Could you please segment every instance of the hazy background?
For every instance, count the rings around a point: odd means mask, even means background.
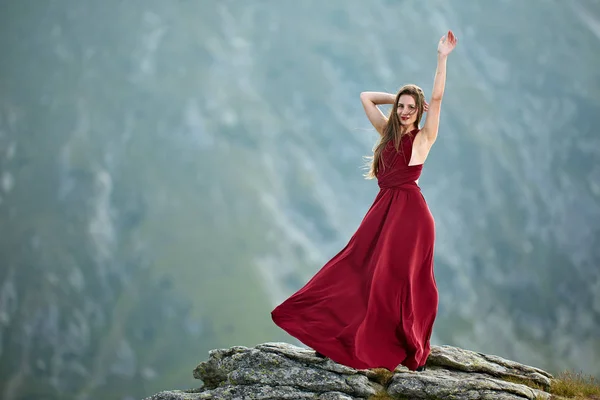
[[[441,299],[433,344],[448,344],[506,357],[555,372],[572,368],[600,377],[600,2],[589,0],[418,1],[214,0],[0,0],[0,395],[1,399],[137,399],[163,389],[199,387],[191,372],[210,349],[275,341],[297,342],[271,323],[270,310],[300,287],[349,240],[377,193],[376,182],[363,179],[363,156],[370,154],[377,137],[362,110],[358,94],[364,90],[395,92],[403,83],[417,83],[430,95],[435,70],[438,39],[451,28],[460,40],[450,57],[439,135],[419,181],[437,223],[435,270]]]

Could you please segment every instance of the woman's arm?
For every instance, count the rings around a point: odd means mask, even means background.
[[[431,145],[437,139],[442,99],[444,92],[446,77],[446,70],[447,58],[450,53],[456,46],[457,40],[452,31],[449,31],[447,37],[442,37],[438,45],[438,56],[437,67],[433,85],[432,94],[422,132],[427,139]]]
[[[395,95],[393,94],[381,92],[362,92],[360,95],[361,102],[368,118],[374,127],[381,136],[383,134],[383,130],[387,122],[387,118],[377,106],[383,104],[393,104],[395,100]]]

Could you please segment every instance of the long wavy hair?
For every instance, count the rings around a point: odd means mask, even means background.
[[[417,107],[417,117],[415,123],[415,128],[419,128],[419,126],[423,113],[425,99],[423,90],[415,84],[407,84],[400,88],[396,96],[395,101],[388,117],[388,120],[379,141],[375,145],[373,151],[373,155],[365,158],[369,161],[367,165],[370,171],[364,176],[368,179],[373,179],[377,177],[380,171],[380,162],[383,151],[389,142],[393,140],[396,151],[399,150],[402,136],[411,134],[412,129],[408,129],[402,133],[400,118],[397,113],[399,98],[403,95],[407,94],[412,96]]]

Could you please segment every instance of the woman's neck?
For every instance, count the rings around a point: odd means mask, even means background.
[[[417,129],[415,125],[411,125],[410,127],[406,127],[402,126],[400,127],[400,131],[401,135],[403,135],[416,129]]]

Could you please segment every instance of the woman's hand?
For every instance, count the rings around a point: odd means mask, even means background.
[[[425,100],[424,99],[423,110],[425,112],[427,112],[429,108],[429,105],[427,101]]]
[[[442,56],[446,56],[450,54],[456,46],[457,42],[457,39],[451,30],[449,30],[447,35],[443,36],[440,40],[438,46],[438,54]]]

